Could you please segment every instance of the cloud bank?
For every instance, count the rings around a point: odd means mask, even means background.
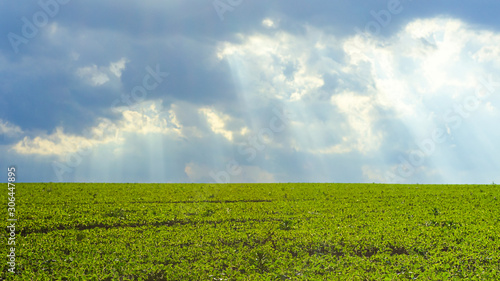
[[[222,2],[221,10],[214,3],[154,1],[142,4],[116,1],[85,3],[53,0],[49,10],[45,5],[22,5],[9,7],[12,12],[3,16],[5,40],[0,47],[0,107],[0,136],[1,166],[17,165],[23,181],[146,182],[373,182],[422,183],[488,183],[499,181],[500,151],[496,145],[500,133],[494,129],[499,120],[500,78],[495,74],[500,66],[500,32],[491,15],[479,16],[478,5],[459,9],[451,1],[445,1],[435,9],[415,1],[358,1],[326,4],[313,0],[308,8],[294,2],[264,5],[261,1]],[[13,45],[10,33],[26,39]],[[36,35],[26,33],[31,23],[37,30]],[[40,10],[48,16],[44,22]]]

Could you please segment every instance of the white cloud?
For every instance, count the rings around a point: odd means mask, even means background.
[[[317,90],[324,84],[323,78],[314,65],[310,65],[311,53],[303,50],[309,50],[308,42],[309,38],[298,38],[286,32],[279,31],[272,36],[257,34],[251,35],[246,37],[242,35],[243,44],[234,44],[227,42],[222,43],[219,47],[217,55],[219,59],[226,59],[237,74],[243,87],[258,98],[275,98],[292,101],[297,101]],[[317,36],[313,33],[311,37]],[[287,69],[289,73],[285,73]]]
[[[214,133],[220,134],[226,138],[227,140],[232,141],[233,139],[233,132],[229,131],[230,130],[225,129],[226,125],[227,122],[231,120],[231,117],[227,115],[221,113],[209,108],[200,108],[198,112],[202,114],[205,116],[208,123],[211,129]]]
[[[104,72],[95,65],[91,65],[91,66],[84,67],[77,69],[77,75],[84,79],[85,79],[94,86],[99,86],[104,84],[109,81],[109,78],[105,72]]]
[[[94,64],[89,66],[78,68],[75,73],[81,78],[86,80],[86,81],[94,86],[99,86],[104,84],[110,81],[110,75],[114,75],[115,77],[120,78],[122,74],[126,67],[126,63],[129,62],[127,58],[122,58],[115,62],[111,62],[108,67],[99,67]]]
[[[314,151],[322,154],[339,153],[347,153],[353,150],[363,153],[367,153],[376,150],[381,145],[382,139],[382,134],[374,132],[374,121],[377,118],[374,113],[374,101],[372,97],[359,95],[352,92],[346,92],[341,94],[332,96],[331,101],[338,109],[342,113],[346,115],[348,124],[350,129],[350,134],[342,138],[342,143],[331,146],[325,149],[321,149],[318,151]]]
[[[163,116],[161,107],[159,102],[147,102],[142,104],[135,110],[128,108],[116,109],[122,114],[123,118],[118,124],[118,126],[122,132],[132,132],[137,134],[141,134],[145,135],[151,133],[167,133],[171,130],[168,126],[167,120],[165,116]]]
[[[116,135],[117,129],[114,125],[104,121],[90,130],[92,134],[91,137],[87,137],[65,134],[63,128],[57,128],[55,132],[49,135],[41,136],[37,136],[33,138],[27,137],[12,146],[12,149],[18,153],[23,154],[54,155],[61,157],[74,152],[86,150],[98,144],[104,144],[112,142],[116,142],[119,140]]]
[[[268,28],[272,28],[276,27],[276,26],[273,20],[272,20],[268,18],[267,18],[262,21],[262,25]]]
[[[110,72],[112,72],[116,77],[120,78],[124,69],[125,69],[125,66],[128,61],[126,58],[121,58],[120,60],[116,62],[112,62],[109,67]]]
[[[23,134],[23,130],[19,127],[1,119],[0,120],[0,135],[4,135],[10,137],[15,137],[20,135]]]
[[[333,35],[310,26],[304,26],[305,32],[297,35],[278,30],[272,35],[253,33],[249,35],[240,35],[239,43],[221,42],[217,56],[227,61],[241,84],[245,101],[257,108],[267,100],[277,99],[289,105],[300,114],[301,118],[290,123],[295,139],[289,141],[289,145],[300,151],[306,151],[317,154],[342,154],[356,151],[365,154],[377,151],[385,140],[386,132],[375,128],[383,111],[396,113],[392,117],[405,124],[412,135],[423,137],[439,124],[435,124],[456,101],[460,102],[467,96],[473,94],[481,76],[485,77],[491,70],[487,63],[500,63],[500,36],[487,31],[478,30],[457,19],[438,17],[412,21],[390,38],[364,37],[358,35],[341,40]],[[307,103],[320,94],[331,95],[331,107],[319,109],[315,103]],[[269,27],[273,25],[272,19],[263,19],[262,24]],[[486,104],[487,112],[494,113],[494,106]],[[326,82],[336,83],[335,87],[323,88]],[[334,56],[339,53],[345,54],[344,61]],[[326,77],[332,77],[338,81],[325,81]]]
[[[116,111],[122,114],[122,118],[113,123],[107,119],[101,118],[99,124],[86,130],[88,133],[83,136],[73,135],[65,133],[63,128],[57,128],[56,131],[49,135],[41,135],[33,138],[27,137],[12,146],[12,149],[18,153],[23,154],[53,155],[60,157],[82,150],[87,150],[92,147],[105,144],[112,143],[118,144],[124,142],[124,133],[146,136],[152,134],[171,134],[174,136],[182,136],[178,126],[174,128],[168,123],[166,114],[163,114],[160,102],[151,101],[138,104],[137,109],[125,108],[117,108]]]

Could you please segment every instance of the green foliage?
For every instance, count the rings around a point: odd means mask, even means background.
[[[453,280],[458,279],[497,280],[500,272],[500,222],[499,189],[494,185],[420,185],[341,184],[95,184],[20,183],[16,187],[16,206],[19,218],[16,227],[16,275],[10,275],[4,265],[0,280]]]

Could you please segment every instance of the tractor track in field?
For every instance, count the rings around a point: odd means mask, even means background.
[[[277,199],[273,200],[255,199],[249,200],[195,200],[173,201],[108,201],[96,202],[92,201],[86,202],[76,202],[66,201],[62,203],[60,202],[48,202],[30,203],[36,205],[72,205],[84,205],[107,204],[176,204],[213,203],[261,203],[280,202],[287,201],[285,202],[306,201],[317,201],[317,199],[297,199],[285,200]]]
[[[22,236],[25,237],[31,234],[36,234],[41,233],[45,234],[51,232],[59,230],[84,230],[100,228],[103,229],[108,229],[129,227],[133,228],[146,226],[150,226],[154,227],[161,226],[188,225],[188,224],[195,225],[213,224],[215,227],[217,224],[221,224],[229,222],[241,223],[250,222],[284,221],[282,220],[284,219],[271,218],[267,219],[239,219],[217,220],[198,221],[184,220],[174,220],[158,222],[142,223],[119,224],[115,225],[109,225],[100,223],[96,224],[86,225],[70,226],[66,225],[62,225],[55,227],[49,228],[45,228],[30,230],[23,229],[18,233]]]

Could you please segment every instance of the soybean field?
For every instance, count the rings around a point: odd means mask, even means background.
[[[16,183],[15,274],[8,271],[9,230],[2,232],[4,262],[1,280],[291,280],[498,280],[500,275],[500,190],[497,185],[407,185],[308,183],[250,184],[138,184],[72,183]],[[5,206],[4,218],[9,217]]]

